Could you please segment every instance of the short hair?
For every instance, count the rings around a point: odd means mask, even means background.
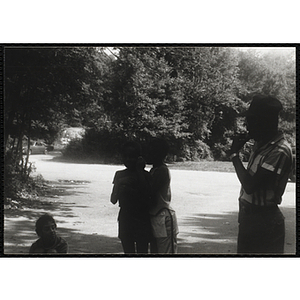
[[[155,153],[159,154],[159,157],[163,159],[165,159],[169,151],[169,145],[165,139],[159,138],[155,138],[151,140],[149,144],[149,148],[150,147],[156,148],[154,149],[158,151]]]
[[[249,108],[245,116],[249,118],[254,117],[258,117],[262,125],[262,130],[274,130],[278,128],[278,124],[279,114],[281,110],[282,112],[283,107],[281,102],[276,98],[272,96],[268,95],[263,95],[259,94],[254,96],[251,103]]]
[[[280,112],[283,108],[282,103],[276,98],[272,96],[268,95],[259,94],[254,96],[250,104],[249,108],[247,112],[247,115],[259,115],[264,117],[267,116],[271,115],[277,118]]]
[[[127,149],[130,148],[134,149],[135,152],[137,156],[141,156],[142,150],[141,146],[138,142],[132,141],[127,141],[129,142],[124,143],[122,147],[122,152],[121,150],[122,155],[124,155]]]
[[[54,222],[54,223],[56,227],[56,223],[54,219],[51,215],[47,214],[45,214],[41,216],[36,222],[35,229],[38,236],[41,237],[42,233],[43,227],[47,222]]]

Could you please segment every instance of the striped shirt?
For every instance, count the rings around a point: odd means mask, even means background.
[[[249,203],[260,206],[270,206],[276,204],[280,204],[282,200],[282,196],[284,192],[292,166],[292,151],[290,146],[284,138],[282,134],[279,134],[265,145],[259,148],[257,147],[257,143],[254,144],[253,150],[250,156],[247,168],[248,171],[251,176],[255,175],[259,168],[262,168],[276,174],[275,181],[267,185],[261,185],[258,190],[251,194],[247,194],[243,187],[241,189],[239,200],[248,202]]]

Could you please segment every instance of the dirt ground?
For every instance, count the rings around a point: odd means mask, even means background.
[[[122,248],[117,235],[117,224],[118,206],[112,205],[109,201],[114,173],[118,170],[123,169],[123,166],[117,166],[93,164],[82,164],[63,161],[58,153],[54,153],[46,155],[32,155],[31,159],[35,164],[37,170],[35,175],[40,174],[52,185],[55,193],[32,203],[33,208],[25,209],[4,210],[4,254],[27,254],[30,246],[37,238],[34,229],[36,219],[42,214],[47,212],[53,215],[57,222],[59,235],[63,237],[68,241],[70,254],[122,254]],[[197,255],[216,255],[221,254],[232,255],[236,254],[236,243],[238,228],[237,220],[238,210],[238,198],[240,186],[235,173],[181,170],[171,169],[172,207],[176,210],[179,228],[178,243],[178,254]],[[296,250],[296,220],[295,197],[295,183],[289,182],[282,202],[281,209],[286,219],[285,255],[294,255]]]

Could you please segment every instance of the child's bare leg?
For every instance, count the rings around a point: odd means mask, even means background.
[[[140,254],[147,254],[148,252],[148,242],[146,241],[138,241],[137,243],[136,241],[137,253]]]
[[[121,241],[124,253],[127,254],[134,254],[135,252],[135,245],[134,241],[125,239],[121,239]]]

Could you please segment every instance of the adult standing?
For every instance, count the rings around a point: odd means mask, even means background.
[[[290,146],[278,130],[278,125],[279,113],[282,109],[282,105],[280,101],[274,97],[258,95],[254,97],[246,114],[246,119],[248,136],[238,136],[234,137],[230,152],[230,157],[235,168],[236,173],[241,184],[241,189],[239,199],[239,229],[237,250],[238,254],[282,254],[284,250],[285,229],[284,218],[278,206],[282,200],[282,196],[284,192],[292,165],[292,152]],[[239,157],[239,151],[249,139],[254,139],[255,143],[246,170]]]

